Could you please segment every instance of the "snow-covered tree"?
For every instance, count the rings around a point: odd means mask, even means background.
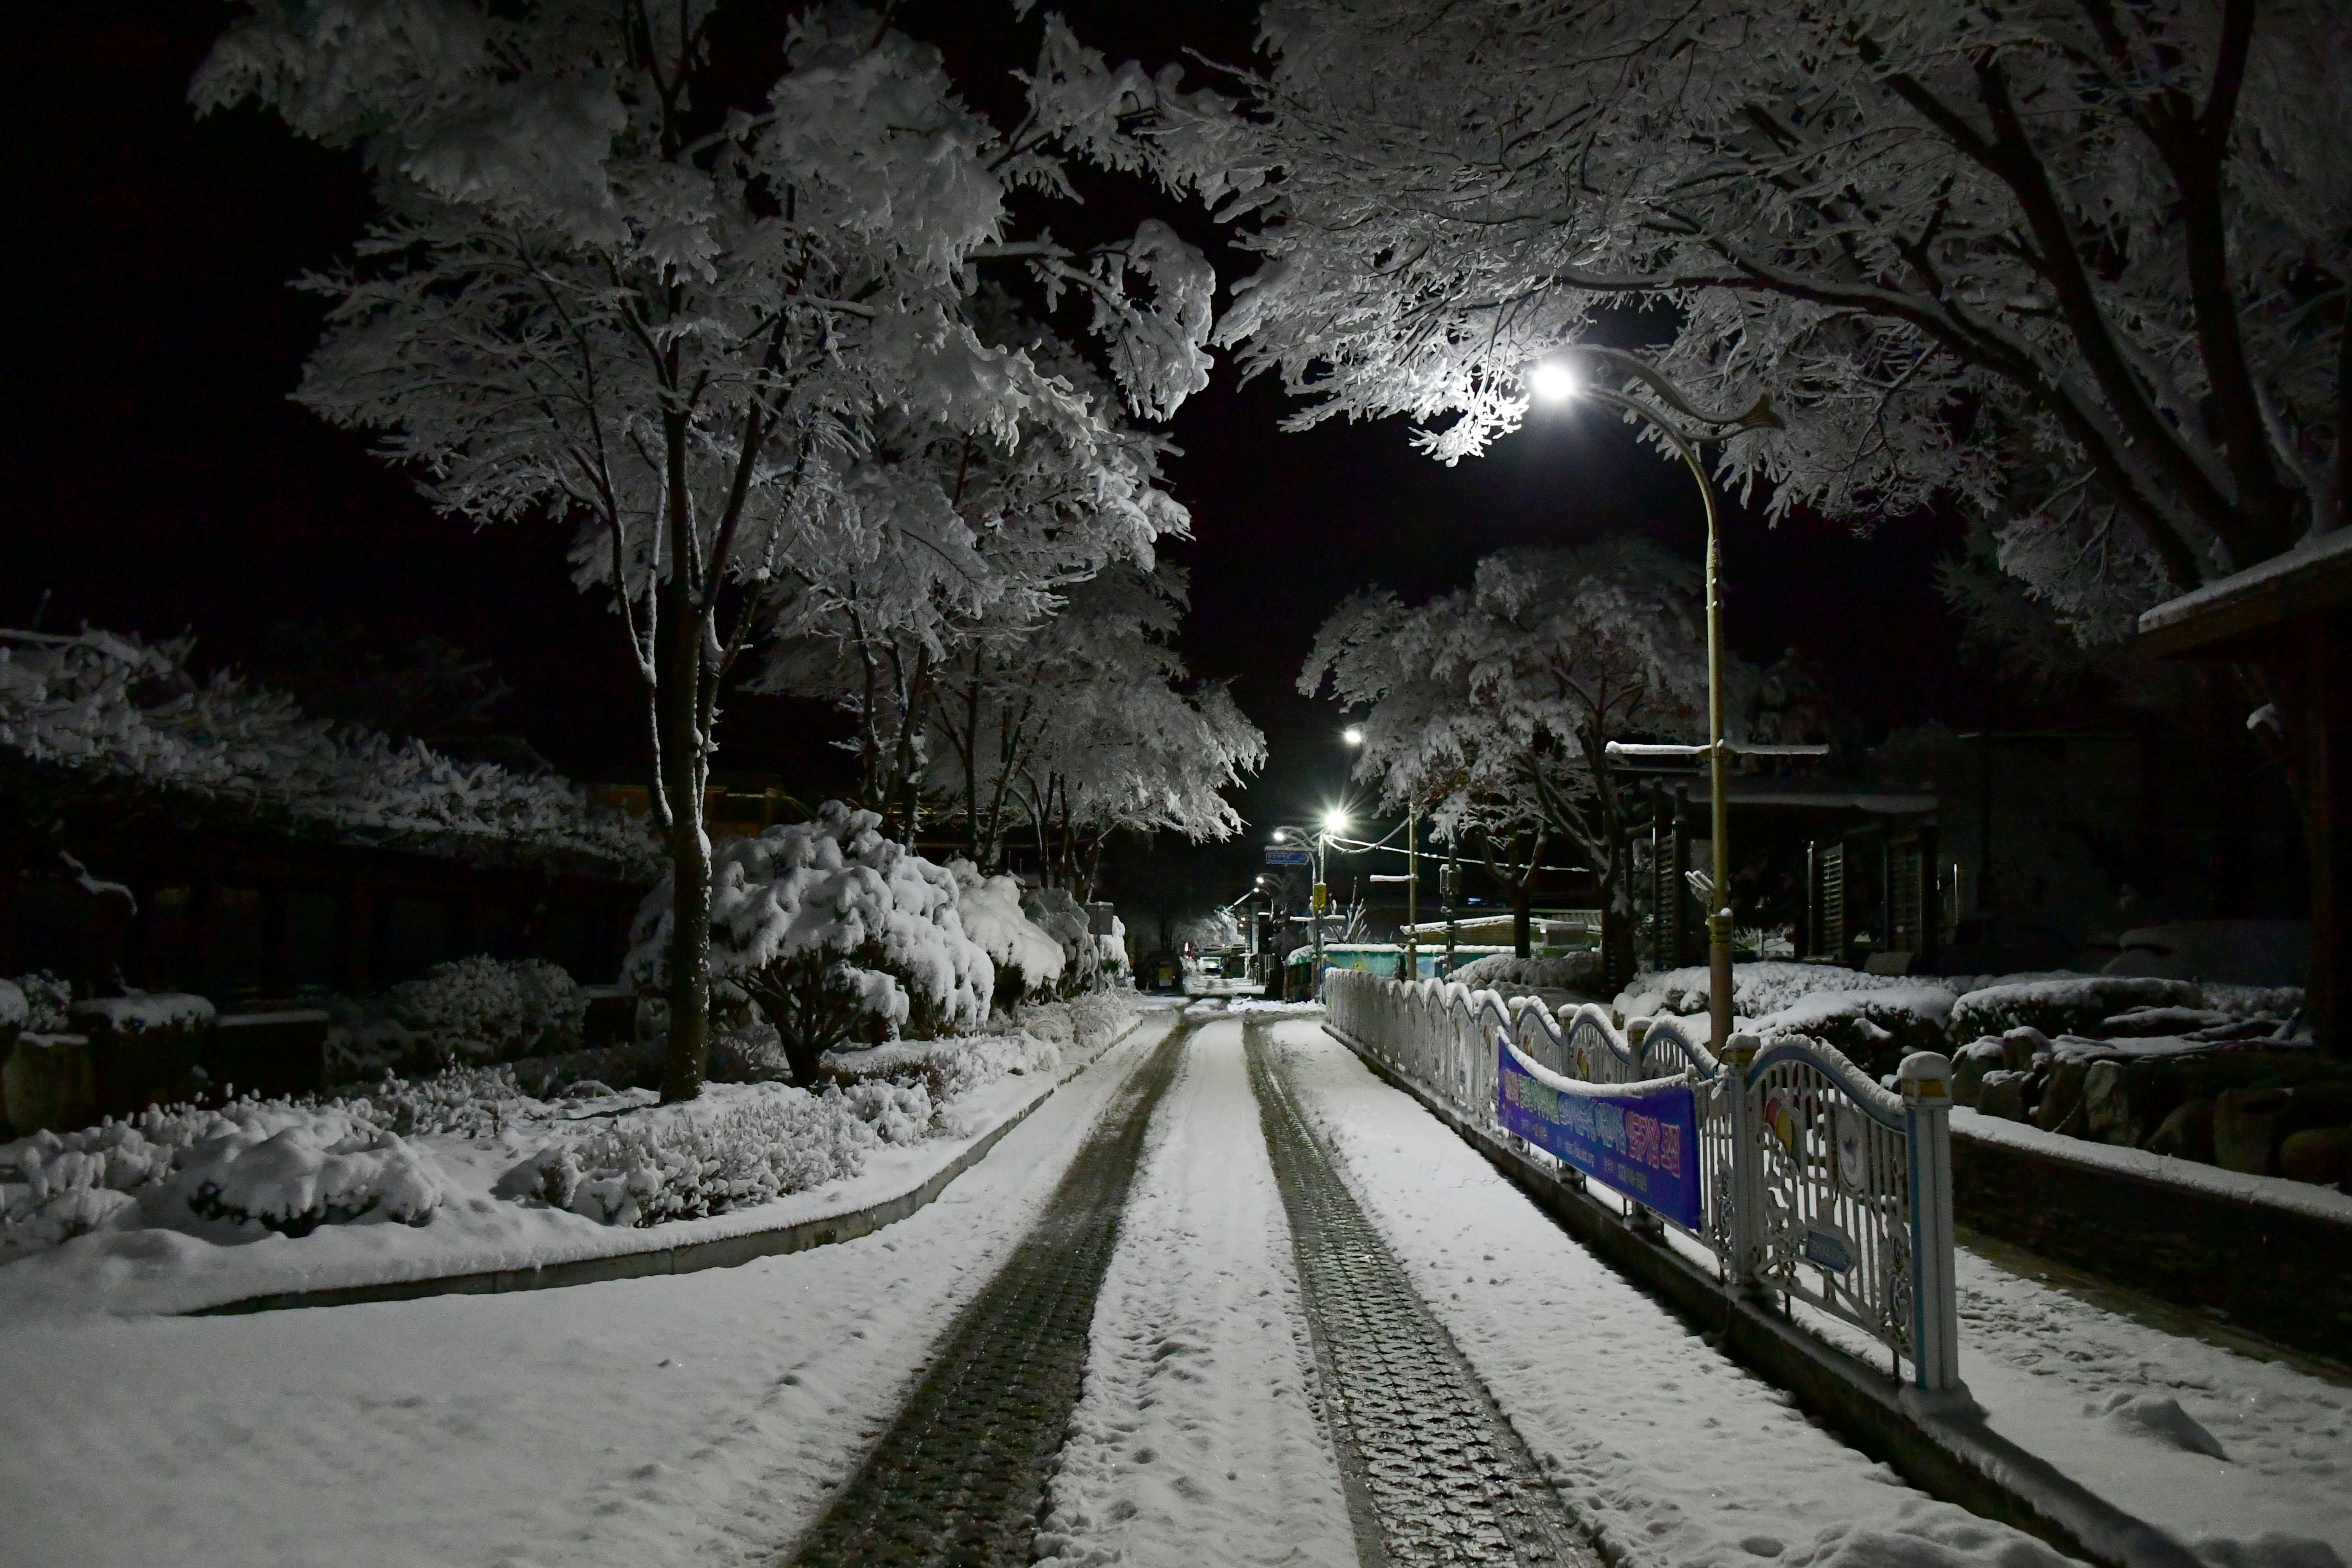
[[[1501,552],[1477,563],[1472,586],[1412,608],[1387,592],[1366,593],[1342,605],[1322,626],[1297,688],[1365,710],[1357,776],[1380,781],[1386,804],[1421,810],[1442,837],[1479,842],[1493,873],[1513,891],[1518,950],[1527,954],[1532,882],[1550,843],[1580,852],[1594,875],[1603,912],[1603,947],[1613,970],[1631,968],[1624,850],[1634,830],[1625,793],[1605,753],[1611,741],[1705,738],[1706,661],[1696,570],[1643,540],[1613,540],[1577,549]]]
[[[673,864],[667,1096],[698,1091],[707,1042],[710,857],[701,808],[724,683],[782,584],[823,579],[848,562],[886,572],[973,569],[968,522],[896,465],[877,493],[864,459],[885,440],[1021,443],[1025,421],[1080,447],[1107,439],[1102,410],[1019,350],[983,342],[969,316],[982,267],[1005,268],[1090,301],[1111,369],[1131,409],[1161,417],[1204,381],[1210,272],[1199,257],[1157,222],[1090,258],[1011,230],[1006,197],[1018,187],[1069,194],[1045,117],[1003,133],[959,99],[936,51],[853,6],[816,7],[783,22],[775,47],[781,76],[743,97],[740,54],[722,58],[716,0],[649,6],[639,0],[258,0],[218,43],[192,89],[202,109],[259,100],[302,136],[359,150],[376,178],[381,210],[352,268],[307,280],[331,301],[330,328],[297,395],[331,420],[384,432],[384,455],[416,470],[437,505],[481,521],[552,516],[574,525],[579,581],[612,592],[647,690],[655,762],[652,800]]]
[[[1656,363],[1699,400],[1733,408],[1766,395],[1780,420],[1725,443],[1722,472],[1769,486],[1769,504],[1871,518],[1957,499],[2000,530],[2002,564],[2090,637],[2116,636],[2129,610],[2266,557],[2340,520],[2352,475],[2345,458],[2347,304],[2352,263],[2352,14],[2326,0],[2035,0],[1988,8],[1950,0],[1838,0],[1801,6],[1563,0],[1468,11],[1436,0],[1278,0],[1263,16],[1277,66],[1255,89],[1254,140],[1229,117],[1213,135],[1196,101],[1130,104],[1166,161],[1277,170],[1254,244],[1268,259],[1219,330],[1315,401],[1302,419],[1402,413],[1425,422],[1422,444],[1447,461],[1479,451],[1523,416],[1527,366],[1569,343],[1608,339],[1616,308],[1655,302]]]

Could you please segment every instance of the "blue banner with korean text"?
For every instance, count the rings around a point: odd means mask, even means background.
[[[1501,1126],[1690,1231],[1704,1229],[1695,1091],[1684,1082],[1623,1086],[1588,1085],[1545,1073],[1498,1031],[1497,1114]]]

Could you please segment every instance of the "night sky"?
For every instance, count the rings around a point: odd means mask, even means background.
[[[2,618],[59,627],[85,622],[157,637],[194,630],[203,662],[251,664],[279,623],[360,624],[388,647],[436,633],[488,658],[511,690],[499,719],[564,771],[590,779],[635,777],[641,729],[639,700],[613,617],[569,585],[557,532],[521,525],[483,530],[437,516],[364,446],[285,399],[317,334],[319,309],[288,280],[345,252],[369,213],[354,157],[308,145],[251,110],[197,121],[184,101],[187,76],[232,13],[226,5],[90,3],[27,12],[15,55],[16,319],[8,332]],[[1332,709],[1297,698],[1292,686],[1321,616],[1345,594],[1375,581],[1418,598],[1461,584],[1485,552],[1638,529],[1696,560],[1702,517],[1689,479],[1598,415],[1544,415],[1487,458],[1448,469],[1415,454],[1398,422],[1282,434],[1276,423],[1292,405],[1269,383],[1241,388],[1228,369],[1174,421],[1173,489],[1193,514],[1196,538],[1171,552],[1192,571],[1194,605],[1182,647],[1196,674],[1227,679],[1273,745],[1270,766],[1242,804],[1258,825],[1300,816],[1340,792],[1347,764]],[[1791,647],[1831,669],[1832,690],[1874,731],[1935,715],[1965,725],[1981,677],[1955,662],[1958,628],[1935,594],[1931,569],[1957,535],[1925,521],[1857,537],[1843,526],[1799,520],[1772,530],[1736,509],[1727,513],[1727,617],[1738,650],[1763,661]],[[1166,60],[1181,44],[1230,60],[1249,47],[1248,7],[1128,3],[1070,6],[1079,34],[1113,55]],[[828,716],[782,702],[737,700],[729,707],[719,766],[821,785],[836,763]],[[983,104],[1034,47],[1035,19],[1013,26],[993,5],[911,7],[908,25],[940,42]],[[1098,221],[1128,228],[1152,199],[1132,189],[1114,193]],[[1210,856],[1238,889],[1252,846]],[[1213,239],[1200,214],[1170,213],[1196,239]]]

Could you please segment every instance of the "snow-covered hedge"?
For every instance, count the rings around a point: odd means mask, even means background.
[[[210,1028],[217,1014],[211,1000],[190,993],[142,993],[117,997],[87,999],[68,1005],[68,1017],[79,1015],[79,1021],[121,1036],[166,1031],[194,1031]]]
[[[1977,988],[1961,996],[1949,1016],[1948,1033],[1956,1040],[1971,1040],[2029,1026],[2049,1036],[2094,1033],[2105,1018],[2141,1007],[2201,1007],[2204,992],[2193,982],[2151,977],[2076,975],[2030,979]]]
[[[1894,1071],[1904,1057],[1919,1050],[1947,1050],[1946,1025],[1957,999],[1942,987],[1913,984],[1860,990],[1817,992],[1753,1021],[1748,1028],[1764,1040],[1799,1034],[1827,1043],[1874,1076]]]
[[[578,1049],[586,1016],[586,999],[570,974],[559,966],[536,960],[504,960],[478,954],[436,965],[424,978],[394,988],[394,1016],[409,1029],[427,1036],[450,1060],[468,1065]]]
[[[1597,952],[1522,958],[1511,953],[1488,954],[1461,966],[1453,978],[1474,990],[1491,989],[1509,995],[1515,987],[1529,990],[1558,989],[1582,991],[1598,983],[1601,972],[1601,955]]]
[[[0,745],[38,763],[118,776],[274,812],[362,842],[414,842],[427,847],[492,843],[589,856],[632,875],[652,875],[661,858],[645,823],[593,802],[582,787],[557,777],[523,775],[493,763],[462,764],[422,743],[305,718],[291,699],[222,674],[200,680],[185,668],[192,638],[149,645],[136,637],[91,629],[68,637],[0,629]]]
[[[14,1169],[19,1184],[0,1218],[0,1244],[51,1245],[93,1230],[131,1227],[171,1217],[167,1210],[301,1237],[321,1224],[346,1223],[371,1215],[414,1226],[427,1223],[443,1200],[446,1180],[431,1155],[390,1129],[378,1108],[367,1100],[329,1106],[246,1098],[216,1110],[151,1107],[135,1117],[62,1135],[45,1131],[0,1148],[0,1169]]]
[[[1028,889],[1022,900],[1025,915],[1058,945],[1066,961],[1056,994],[1066,998],[1107,985],[1116,973],[1116,966],[1107,968],[1102,943],[1093,934],[1087,910],[1066,888],[1044,887]]]
[[[811,823],[782,826],[726,844],[714,859],[711,963],[717,980],[751,1000],[775,1029],[797,1083],[814,1083],[824,1050],[850,1043],[874,1044],[901,1035],[923,1037],[979,1028],[988,1017],[995,973],[989,954],[965,932],[958,910],[959,885],[950,871],[880,837],[878,816],[828,801]],[[667,878],[644,902],[634,924],[626,972],[643,992],[666,987],[672,889]]]
[[[1016,1004],[1027,996],[1050,994],[1057,989],[1068,962],[1061,944],[1024,912],[1020,884],[1009,875],[983,878],[971,860],[957,858],[948,865],[959,889],[958,910],[966,934],[987,952],[995,967],[994,1004],[1000,1006]]]
[[[1779,962],[1759,962],[1734,966],[1734,1012],[1738,1016],[1756,1018],[1776,1013],[1805,997],[1824,993],[1908,988],[1941,983],[1910,978],[1874,975],[1834,966]],[[1614,1007],[1628,1017],[1663,1013],[1689,1016],[1706,1012],[1710,973],[1705,966],[1694,966],[1642,975],[1615,1000]]]
[[[11,1039],[26,1026],[30,1014],[29,1005],[22,988],[13,982],[0,978],[0,1039]]]

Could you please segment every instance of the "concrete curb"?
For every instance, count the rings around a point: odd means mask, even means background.
[[[186,1316],[241,1315],[268,1311],[413,1300],[449,1294],[500,1294],[734,1267],[765,1257],[779,1256],[858,1238],[910,1216],[927,1205],[1080,1072],[1084,1072],[1134,1033],[1150,1015],[1139,1014],[1090,1058],[910,1191],[856,1210],[697,1243],[525,1268],[267,1294],[193,1310]]]
[[[1743,1366],[1796,1396],[1801,1406],[1864,1454],[1885,1464],[1933,1496],[2039,1537],[2065,1553],[2109,1568],[2200,1568],[2200,1560],[2181,1542],[2084,1489],[2044,1459],[1990,1430],[1979,1409],[1963,1398],[1951,1408],[1926,1408],[1896,1380],[1817,1340],[1759,1301],[1733,1296],[1694,1263],[1626,1226],[1622,1218],[1524,1153],[1473,1123],[1385,1063],[1367,1047],[1326,1022],[1322,1028],[1385,1081],[1412,1096],[1528,1194],[1572,1237]]]

